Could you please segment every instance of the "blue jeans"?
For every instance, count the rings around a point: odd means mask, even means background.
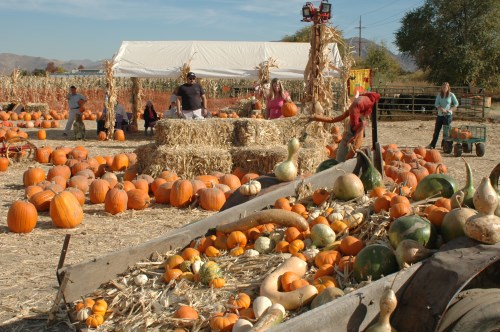
[[[448,114],[450,115],[441,115],[443,116],[438,115],[436,119],[434,131],[432,140],[430,144],[431,148],[435,148],[437,142],[440,134],[441,128],[442,130],[443,125],[451,125],[452,119],[452,114]]]

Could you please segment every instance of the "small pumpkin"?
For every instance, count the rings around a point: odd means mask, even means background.
[[[239,318],[236,314],[232,313],[216,313],[215,315],[210,318],[210,328],[214,331],[226,332],[230,332],[232,329],[234,325]]]
[[[102,315],[96,314],[92,314],[85,321],[87,326],[91,328],[96,328],[103,324],[104,320],[104,318]]]
[[[221,288],[225,286],[225,279],[221,277],[217,278],[215,278],[210,281],[209,286],[213,288]]]
[[[290,101],[284,103],[281,108],[281,111],[284,117],[292,117],[297,115],[298,111],[296,104]]]
[[[174,314],[174,317],[177,318],[191,320],[196,320],[200,317],[199,316],[198,312],[193,308],[189,306],[187,306],[181,305],[176,311]]]
[[[247,196],[255,195],[259,193],[261,190],[261,184],[259,181],[255,180],[249,180],[248,182],[244,184],[239,187],[239,191],[242,195]]]
[[[248,241],[246,236],[243,232],[239,231],[234,231],[229,234],[229,235],[227,239],[227,247],[230,249],[234,248],[238,246],[241,247],[245,247]]]

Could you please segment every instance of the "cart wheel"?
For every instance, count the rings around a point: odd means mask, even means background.
[[[481,142],[480,142],[476,144],[476,154],[479,158],[480,157],[484,156],[485,152],[485,144]]]
[[[444,153],[451,153],[453,149],[453,142],[451,141],[445,141],[447,140],[443,141],[442,148]]]
[[[464,153],[468,153],[472,152],[472,144],[470,143],[462,143],[462,149]]]
[[[458,143],[457,142],[454,146],[453,151],[455,157],[460,157],[462,154],[462,144]]]
[[[36,146],[27,139],[20,137],[14,137],[5,141],[5,145],[6,155],[10,163],[15,162],[19,162],[32,159],[35,157],[36,150]]]

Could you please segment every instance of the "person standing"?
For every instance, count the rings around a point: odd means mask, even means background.
[[[281,110],[281,108],[285,102],[290,102],[291,100],[288,92],[284,90],[284,88],[281,80],[274,78],[271,82],[271,86],[268,93],[264,92],[267,96],[266,109],[265,119],[275,119],[283,117]]]
[[[366,124],[366,120],[371,114],[373,106],[377,103],[380,98],[380,94],[371,92],[367,92],[355,98],[349,109],[339,116],[334,118],[325,117],[321,115],[315,115],[310,117],[310,121],[316,121],[330,123],[339,122],[349,117],[349,128],[344,133],[336,154],[336,160],[339,162],[343,162],[353,157],[355,153],[361,146],[363,141],[364,131]]]
[[[145,129],[145,136],[147,136],[148,128],[149,126],[151,135],[152,137],[154,134],[154,129],[157,119],[158,121],[158,116],[156,110],[155,112],[154,106],[151,100],[148,100],[145,107],[144,111],[143,116],[145,123],[144,125]]]
[[[436,97],[435,106],[438,110],[438,114],[436,118],[434,131],[432,140],[430,144],[425,148],[434,150],[439,137],[441,129],[444,125],[450,126],[452,121],[453,116],[453,112],[455,112],[459,104],[457,99],[455,95],[451,91],[450,86],[448,82],[444,82],[441,87],[440,92]]]
[[[170,119],[177,118],[178,116],[177,107],[177,103],[178,87],[177,87],[173,90],[172,94],[169,99],[169,107],[165,112],[164,110],[163,117],[165,119]]]
[[[207,101],[204,90],[201,85],[196,82],[196,74],[190,71],[187,76],[187,82],[178,88],[177,102],[176,103],[178,117],[188,119],[202,119],[208,116]]]
[[[115,114],[115,128],[124,130],[123,129],[128,126],[128,120],[129,120],[127,112],[126,112],[124,107],[117,99],[117,101],[114,108]]]
[[[69,106],[69,112],[68,119],[62,136],[67,136],[72,127],[77,115],[81,111],[81,107],[84,105],[87,100],[83,95],[77,93],[77,88],[74,86],[70,86],[70,93],[68,93],[67,98]]]

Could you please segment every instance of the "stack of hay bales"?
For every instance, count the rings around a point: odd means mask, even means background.
[[[331,137],[322,130],[317,130],[321,135],[311,134],[310,126],[304,119],[296,118],[270,120],[243,118],[230,119],[210,118],[203,120],[190,120],[168,119],[159,121],[156,126],[156,142],[142,147],[136,150],[139,162],[138,166],[141,172],[155,176],[165,169],[174,170],[179,176],[190,177],[202,174],[208,174],[216,171],[228,173],[238,166],[251,171],[262,174],[272,172],[276,164],[286,159],[287,155],[287,143],[293,136],[301,139],[301,147],[297,161],[300,174],[313,173],[320,162],[327,158],[327,153],[324,147]]]
[[[27,113],[31,113],[39,111],[42,113],[48,112],[49,111],[49,107],[47,103],[27,103],[25,106],[25,110]]]

